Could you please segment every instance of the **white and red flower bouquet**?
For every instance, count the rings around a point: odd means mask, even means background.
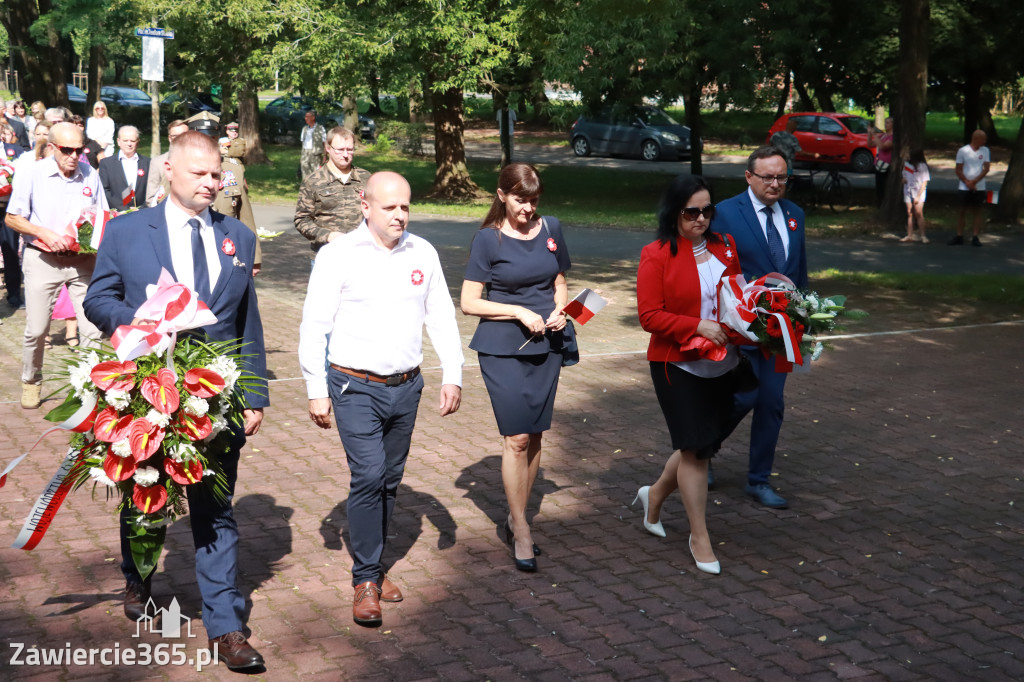
[[[121,212],[106,210],[100,210],[96,205],[91,205],[82,209],[78,215],[66,224],[63,232],[61,246],[57,251],[87,254],[95,254],[101,241],[106,224],[110,219],[128,211]],[[51,251],[48,245],[41,240],[36,240],[35,246],[44,251]]]
[[[0,197],[11,196],[13,189],[13,180],[15,172],[15,167],[9,162],[5,160],[0,160]]]
[[[719,293],[719,321],[728,327],[733,343],[759,345],[765,354],[776,356],[776,371],[792,371],[794,366],[805,365],[819,358],[826,345],[820,335],[837,330],[840,317],[845,316],[851,319],[867,316],[861,311],[846,311],[846,296],[822,297],[815,292],[797,289],[791,280],[779,273],[770,273],[748,284],[741,274],[724,278]]]

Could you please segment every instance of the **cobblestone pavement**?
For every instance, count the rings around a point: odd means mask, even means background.
[[[424,362],[427,385],[386,558],[406,600],[385,606],[383,627],[371,630],[353,624],[345,512],[348,476],[337,434],[310,426],[295,353],[309,254],[300,238],[290,232],[265,246],[267,266],[258,281],[273,383],[265,427],[243,452],[235,503],[241,532],[240,585],[250,604],[252,641],[268,660],[267,680],[987,680],[1024,680],[1021,488],[1021,323],[989,316],[978,325],[939,329],[880,313],[854,329],[811,373],[791,377],[774,484],[792,503],[787,511],[766,511],[745,497],[744,426],[715,461],[720,485],[709,497],[709,525],[724,572],[716,577],[697,572],[687,549],[687,522],[678,498],[664,505],[665,540],[643,532],[640,511],[629,506],[639,486],[653,482],[669,452],[668,435],[652,391],[632,290],[637,251],[599,260],[577,259],[570,285],[598,287],[613,303],[580,332],[584,361],[564,370],[534,501],[534,537],[544,550],[538,574],[517,573],[496,529],[505,513],[499,466],[500,440],[472,352],[467,355],[463,409],[441,420],[436,405],[440,374],[431,351]],[[206,636],[201,627],[187,516],[172,527],[153,589],[165,605],[176,596],[198,638],[133,637],[136,628],[123,615],[113,503],[84,489],[69,496],[48,535],[32,553],[9,548],[32,502],[57,468],[63,436],[54,433],[21,465],[0,493],[0,679],[230,679],[223,665],[199,672],[176,666],[12,665],[13,644],[48,649],[182,645],[190,658]],[[3,312],[0,341],[0,466],[28,448],[44,428],[43,410],[25,412],[17,405],[22,313]],[[465,247],[441,248],[453,294],[460,284]],[[60,328],[55,326],[55,357],[63,351]],[[467,343],[474,321],[459,319]]]

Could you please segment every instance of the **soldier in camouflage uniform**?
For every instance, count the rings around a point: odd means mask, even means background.
[[[311,242],[311,247],[315,254],[323,245],[357,228],[363,218],[360,202],[365,184],[370,175],[368,171],[353,166],[355,139],[353,133],[344,127],[338,126],[328,132],[325,148],[329,161],[307,177],[302,183],[294,219],[296,229]]]
[[[302,179],[306,179],[324,163],[325,151],[324,153],[325,135],[324,127],[316,121],[317,113],[312,110],[305,113],[305,124],[300,131],[300,139],[301,155],[300,168]]]

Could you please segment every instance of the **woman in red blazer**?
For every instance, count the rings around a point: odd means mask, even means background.
[[[679,488],[690,524],[689,548],[699,570],[717,575],[720,571],[706,526],[707,466],[730,415],[735,382],[732,371],[739,363],[739,355],[718,320],[718,292],[723,276],[742,274],[734,244],[729,236],[718,235],[709,229],[715,212],[708,183],[700,176],[682,175],[672,181],[661,201],[657,240],[643,248],[637,278],[638,313],[642,327],[651,334],[647,355],[658,400],[667,422],[674,450],[656,484],[639,488],[636,500],[644,504],[644,527],[652,534],[665,538],[665,531],[659,519],[661,506],[672,492]]]

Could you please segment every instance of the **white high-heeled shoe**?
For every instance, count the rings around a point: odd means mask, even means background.
[[[692,534],[689,538],[688,542],[691,554],[699,571],[715,575],[721,574],[721,566],[718,560],[711,562],[702,562],[697,559],[693,551],[692,544]]]
[[[644,486],[639,489],[636,497],[631,505],[634,506],[639,500],[642,504],[644,514],[643,519],[643,525],[646,530],[653,535],[664,538],[666,534],[661,522],[651,523],[648,520],[648,510],[649,490],[650,486]]]

